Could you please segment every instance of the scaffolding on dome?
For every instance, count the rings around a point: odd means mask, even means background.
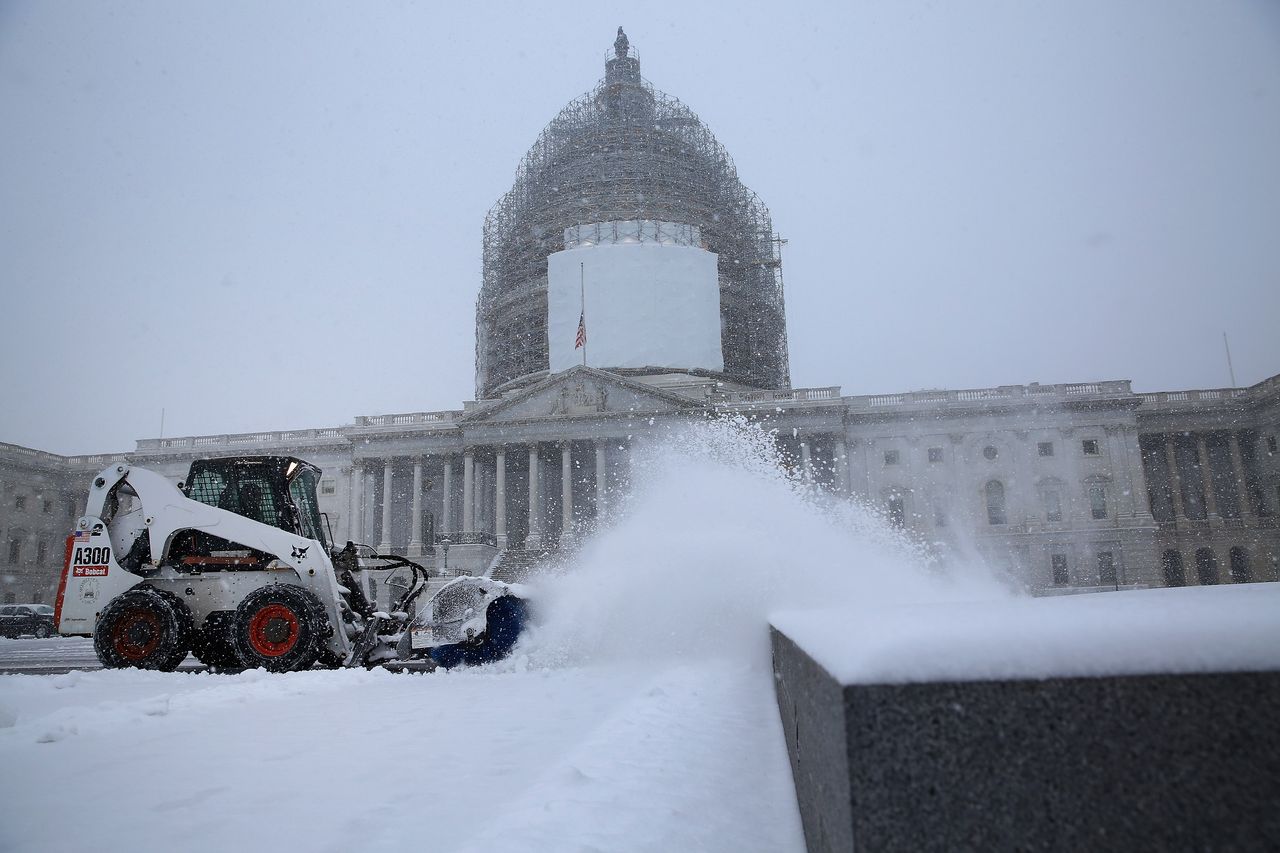
[[[703,248],[718,254],[724,369],[721,378],[751,387],[774,389],[790,387],[779,237],[774,233],[768,209],[739,179],[731,157],[693,111],[677,99],[660,92],[640,76],[638,59],[629,55],[626,37],[619,31],[615,57],[606,62],[606,76],[595,89],[570,103],[548,124],[520,164],[513,187],[485,216],[483,248],[483,283],[477,303],[476,393],[481,400],[545,375],[548,369],[547,314],[547,257],[565,248],[565,229],[605,223],[643,221],[684,224],[698,230]]]

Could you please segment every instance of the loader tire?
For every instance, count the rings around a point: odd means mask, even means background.
[[[95,652],[105,668],[134,668],[167,671],[173,671],[186,656],[190,645],[193,621],[191,613],[183,602],[171,593],[148,587],[136,587],[111,600],[98,619],[93,636]]]
[[[232,632],[235,615],[234,611],[218,611],[209,615],[201,629],[195,633],[192,643],[192,654],[202,663],[219,673],[232,673],[241,671],[243,667],[232,640]]]
[[[296,585],[276,583],[263,587],[249,594],[237,608],[232,631],[232,641],[241,665],[247,668],[263,668],[271,672],[283,672],[310,669],[325,648],[328,621],[322,604],[312,593]]]

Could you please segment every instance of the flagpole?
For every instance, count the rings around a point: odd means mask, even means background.
[[[585,267],[584,263],[580,262],[580,304],[582,321],[585,325]],[[585,337],[584,335],[583,344],[582,364],[586,367],[587,359],[587,346]]]

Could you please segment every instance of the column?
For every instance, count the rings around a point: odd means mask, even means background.
[[[535,442],[528,447],[528,477],[529,487],[527,548],[535,548],[540,547],[542,538],[540,496],[539,457],[538,446]]]
[[[801,475],[802,481],[807,484],[811,483],[813,478],[812,475],[811,454],[809,440],[802,440],[800,444],[801,461],[800,459]]]
[[[475,477],[474,452],[472,448],[467,448],[464,452],[463,491],[463,532],[474,532],[475,524]]]
[[[1196,436],[1198,460],[1201,473],[1202,484],[1205,495],[1206,517],[1210,519],[1217,519],[1219,516],[1213,487],[1212,472],[1204,433],[1197,432]]]
[[[1153,521],[1152,510],[1149,504],[1148,492],[1138,432],[1136,426],[1132,429],[1126,428],[1120,435],[1120,443],[1124,453],[1126,478],[1131,498],[1133,514],[1145,523]]]
[[[561,453],[562,527],[561,542],[570,542],[574,536],[573,526],[572,456],[570,443],[566,441],[561,446]]]
[[[842,496],[848,494],[850,489],[849,474],[848,453],[845,439],[841,436],[835,439],[833,446],[833,454],[835,458],[836,476],[836,492]]]
[[[595,444],[595,479],[596,501],[596,512],[597,524],[602,523],[606,515],[608,506],[607,485],[607,458],[605,441],[598,440]]]
[[[1241,519],[1247,519],[1252,516],[1252,506],[1239,443],[1238,434],[1234,429],[1228,432],[1232,470],[1237,482],[1237,492],[1240,505]]]
[[[392,460],[388,459],[384,462],[383,483],[383,499],[380,543],[377,550],[381,553],[389,553],[391,549],[390,538],[391,528],[392,480]]]
[[[363,538],[361,529],[363,513],[363,488],[364,470],[362,462],[354,462],[351,471],[350,500],[350,513],[347,526],[347,540],[355,542],[362,542]]]
[[[506,512],[506,473],[505,448],[499,447],[495,453],[495,535],[498,547],[505,549],[507,545]]]
[[[422,556],[423,551],[422,532],[422,494],[423,490],[422,461],[421,457],[415,457],[413,468],[413,483],[411,529],[410,540],[408,544],[408,556],[414,558]]]
[[[1180,518],[1186,518],[1182,496],[1181,478],[1178,468],[1175,448],[1172,434],[1164,434],[1166,463],[1169,473],[1169,480],[1175,521]]]
[[[441,521],[441,532],[447,535],[454,534],[452,496],[453,476],[452,457],[447,455],[443,459],[443,480],[442,487],[443,491]]]
[[[372,543],[376,538],[374,529],[374,510],[376,506],[376,475],[372,466],[364,470],[365,483],[363,491],[362,534],[360,541],[365,544]]]

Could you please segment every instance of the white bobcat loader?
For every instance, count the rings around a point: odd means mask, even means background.
[[[57,597],[55,620],[61,634],[91,636],[103,666],[172,670],[190,653],[217,670],[260,668],[280,672],[324,666],[370,666],[397,660],[430,659],[446,665],[492,661],[509,651],[524,624],[524,603],[511,586],[485,578],[461,577],[447,585],[413,618],[415,604],[428,585],[428,571],[394,554],[360,557],[354,543],[333,550],[315,495],[320,469],[296,458],[269,456],[195,460],[186,481],[176,486],[156,472],[121,464],[104,469],[92,482],[86,512],[67,541],[66,562]],[[366,594],[365,570],[407,568],[412,581],[387,613],[377,610]]]

